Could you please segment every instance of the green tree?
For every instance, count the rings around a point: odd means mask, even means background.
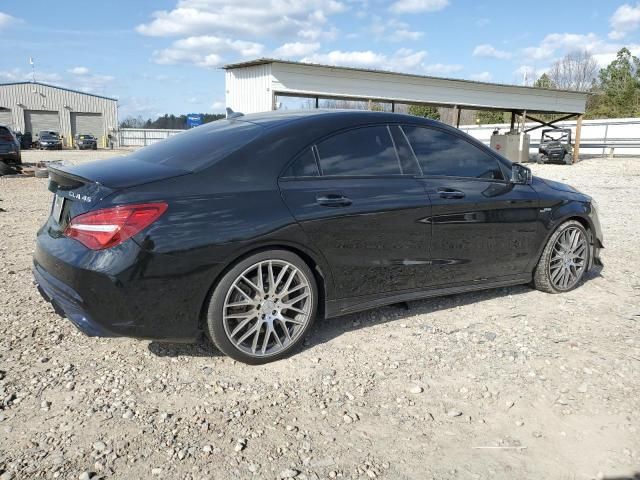
[[[534,83],[533,87],[552,89],[558,88],[555,84],[551,79],[546,73],[543,73]]]
[[[497,111],[478,111],[476,118],[477,123],[482,124],[490,124],[505,123],[505,112]]]
[[[590,117],[606,118],[623,117],[634,117],[640,115],[640,60],[625,47],[618,51],[616,58],[607,67],[600,70],[599,77],[599,94],[593,103],[592,111],[588,112]]]
[[[412,105],[409,107],[408,114],[418,116],[435,120],[440,120],[440,114],[437,108],[432,106],[426,105]]]

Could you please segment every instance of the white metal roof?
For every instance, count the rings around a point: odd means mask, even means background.
[[[417,103],[452,106],[474,109],[491,109],[509,111],[526,111],[532,113],[584,113],[588,94],[580,92],[435,77],[376,70],[304,63],[266,58],[226,65],[226,91],[227,105],[235,110],[249,113],[273,109],[275,95],[281,95],[392,102],[413,104]]]

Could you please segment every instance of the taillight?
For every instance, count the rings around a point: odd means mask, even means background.
[[[126,205],[93,211],[74,217],[63,232],[65,236],[76,239],[92,250],[99,250],[113,247],[120,244],[138,233],[158,219],[166,210],[168,206],[165,202]]]

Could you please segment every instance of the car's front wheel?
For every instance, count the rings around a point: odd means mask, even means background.
[[[239,361],[250,364],[262,364],[288,356],[301,344],[306,333],[315,319],[318,299],[316,282],[312,271],[302,259],[293,253],[285,250],[268,250],[250,256],[240,261],[223,276],[211,295],[207,315],[207,330],[212,341],[223,353]]]
[[[533,282],[535,287],[539,290],[551,293],[560,293],[570,291],[579,285],[587,271],[591,252],[588,232],[580,222],[571,220],[560,225],[547,242],[535,271]]]

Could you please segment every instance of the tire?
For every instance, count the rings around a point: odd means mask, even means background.
[[[539,164],[543,164],[544,162],[544,155],[540,154],[538,154],[536,158],[536,163]]]
[[[567,165],[572,165],[573,163],[573,159],[571,154],[570,153],[566,153],[564,157],[564,163]]]
[[[250,256],[238,262],[221,278],[210,297],[207,312],[206,327],[209,337],[218,349],[235,360],[252,365],[263,364],[289,356],[301,345],[316,316],[318,297],[317,285],[312,271],[302,259],[293,253],[285,250],[268,250]],[[289,308],[286,303],[294,299]],[[275,291],[270,287],[273,283],[276,287]],[[260,271],[262,281],[257,279]],[[283,294],[284,288],[291,292]],[[272,277],[268,273],[271,265]]]
[[[581,284],[589,266],[591,257],[591,246],[589,240],[589,234],[581,223],[573,219],[560,225],[549,239],[534,272],[533,283],[536,289],[549,293],[563,293],[574,289]],[[562,245],[572,246],[575,242],[575,248],[567,250],[563,249]],[[576,253],[580,255],[580,260],[576,257],[570,260]],[[579,240],[572,236],[579,235]],[[570,273],[565,273],[567,268]],[[572,263],[575,268],[571,269]]]

